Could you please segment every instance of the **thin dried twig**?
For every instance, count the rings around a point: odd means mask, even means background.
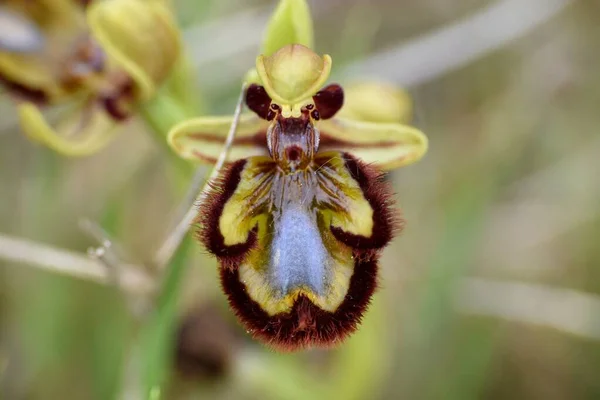
[[[199,166],[195,171],[190,184],[183,199],[180,204],[176,213],[176,217],[173,222],[175,222],[168,228],[170,229],[174,228],[184,217],[187,213],[190,207],[190,205],[194,203],[203,187],[206,182],[207,168],[204,166]]]
[[[119,286],[119,276],[121,273],[121,267],[123,258],[118,254],[113,241],[109,236],[107,232],[102,229],[98,224],[88,219],[82,219],[79,223],[81,229],[99,243],[99,247],[90,247],[87,252],[88,256],[101,262],[107,268],[110,282],[115,285]]]
[[[194,219],[196,215],[196,205],[202,202],[206,193],[206,189],[208,182],[213,181],[220,173],[225,163],[236,132],[242,110],[246,88],[246,84],[243,84],[240,93],[236,106],[232,123],[222,151],[210,175],[192,204],[189,205],[187,211],[181,220],[173,230],[167,237],[157,252],[154,261],[156,266],[160,269],[164,268],[168,263],[181,243]]]
[[[102,262],[90,258],[84,254],[56,248],[28,240],[0,234],[0,259],[10,262],[30,265],[45,270],[92,281],[103,284],[109,284],[111,277],[110,272]],[[143,272],[143,267],[128,264],[122,264],[118,278],[119,285],[128,292],[147,293],[151,292],[155,286],[151,277]]]

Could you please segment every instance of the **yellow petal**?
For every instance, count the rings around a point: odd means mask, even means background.
[[[361,82],[348,85],[344,85],[344,106],[337,115],[339,117],[371,122],[408,123],[412,117],[412,102],[409,95],[405,91],[390,84],[386,84],[381,82]]]
[[[152,96],[158,85],[162,83],[169,74],[179,56],[181,47],[179,32],[169,8],[161,1],[137,0],[107,0],[92,3],[88,9],[87,15],[90,28],[94,37],[100,42],[110,58],[130,75],[136,83],[139,94],[141,100],[146,100]]]
[[[75,113],[69,118],[59,124],[56,130],[49,125],[36,105],[29,103],[22,103],[18,109],[20,123],[24,133],[32,139],[41,143],[62,154],[69,156],[84,156],[92,154],[104,148],[113,138],[116,132],[116,124],[107,114],[88,105],[88,108]]]
[[[321,57],[305,46],[296,44],[285,46],[269,57],[259,56],[256,62],[256,67],[258,74],[265,89],[273,101],[281,105],[293,105],[313,96],[324,84],[329,77],[332,61],[330,56],[326,55]]]
[[[406,125],[395,123],[381,123],[367,122],[338,118],[319,122],[318,127],[321,134],[319,152],[331,150],[347,152],[368,163],[372,163],[385,170],[396,168],[414,163],[420,159],[426,153],[428,146],[428,141],[426,137],[420,130]]]
[[[51,101],[59,98],[65,93],[56,77],[44,62],[43,58],[36,55],[24,54],[4,53],[0,52],[0,76],[9,83],[24,88],[29,91],[33,91],[43,93],[43,97]]]
[[[215,163],[221,153],[233,119],[230,115],[222,117],[204,117],[192,119],[181,123],[172,128],[168,135],[168,143],[178,155],[186,159],[206,163]],[[266,133],[268,122],[260,119],[254,114],[247,113],[242,115],[238,124],[234,141],[228,155],[227,161],[230,162],[251,156],[268,155],[266,140]]]

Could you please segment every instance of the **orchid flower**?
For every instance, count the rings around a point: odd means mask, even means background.
[[[0,29],[0,78],[17,102],[21,127],[28,136],[66,155],[81,156],[96,152],[106,145],[114,135],[118,123],[127,119],[135,112],[136,106],[150,99],[168,76],[180,53],[180,37],[167,3],[161,0],[110,0],[93,2],[66,0],[15,1],[0,4],[0,21],[4,21]],[[54,128],[49,125],[41,111],[41,107],[59,104],[74,104],[74,112]]]
[[[307,46],[313,36],[295,34],[292,40],[304,37],[303,43],[284,43],[276,36],[281,48],[257,57],[255,69],[248,74],[250,84],[245,93],[245,103],[251,111],[241,116],[224,171],[211,183],[198,209],[196,236],[208,251],[218,259],[221,283],[231,306],[250,334],[274,348],[288,350],[336,345],[356,329],[377,286],[379,256],[402,225],[389,182],[384,181],[382,171],[410,164],[420,159],[427,150],[427,139],[418,129],[398,122],[409,117],[403,92],[382,89],[381,84],[372,83],[352,85],[348,104],[344,100],[344,91],[339,84],[326,84],[332,67],[332,57],[318,55]],[[202,117],[183,122],[172,129],[168,136],[169,144],[181,157],[203,163],[214,163],[220,154],[234,117]],[[298,26],[297,16],[303,14],[304,1],[284,0],[274,16],[288,15]],[[272,27],[277,21],[269,27],[268,32],[283,31]],[[308,29],[298,28],[291,31],[307,33]]]

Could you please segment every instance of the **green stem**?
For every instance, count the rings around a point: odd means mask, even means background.
[[[141,336],[141,382],[145,398],[159,399],[172,367],[172,352],[177,320],[177,306],[187,262],[187,251],[191,242],[188,236],[179,246],[165,273],[154,313],[142,329]],[[200,102],[196,93],[189,90],[193,85],[193,79],[183,57],[174,70],[169,80],[156,96],[141,106],[139,112],[156,141],[168,158],[174,183],[173,190],[177,197],[184,193],[194,173],[195,168],[192,164],[178,157],[169,147],[167,141],[168,132],[177,124],[195,115],[198,110]]]
[[[177,188],[185,187],[185,185],[191,178],[194,170],[193,165],[177,156],[169,147],[167,143],[167,135],[172,127],[190,117],[182,106],[176,100],[165,93],[160,93],[152,99],[141,106],[139,112],[156,142],[160,147],[163,153],[168,157],[169,161],[168,165],[174,169],[172,176],[178,177]]]
[[[174,344],[174,336],[176,328],[177,304],[186,265],[188,249],[191,242],[189,239],[183,242],[176,253],[171,263],[167,269],[157,303],[157,308],[142,334],[142,351],[141,356],[142,382],[145,398],[156,398],[156,393],[160,393],[168,378],[172,365],[172,351]]]

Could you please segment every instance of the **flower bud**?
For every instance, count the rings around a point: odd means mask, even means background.
[[[158,0],[108,0],[101,2],[93,3],[89,8],[88,15],[88,23],[95,39],[99,41],[110,59],[127,73],[135,82],[139,100],[146,100],[152,96],[157,86],[165,80],[178,58],[181,49],[180,36],[174,20],[166,4]]]

